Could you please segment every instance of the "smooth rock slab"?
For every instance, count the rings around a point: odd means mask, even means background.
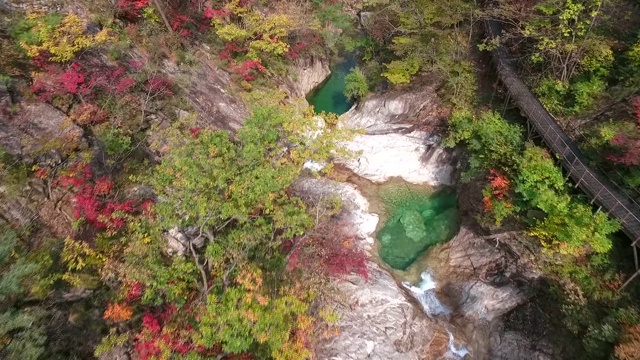
[[[453,176],[455,168],[452,159],[451,154],[434,143],[433,137],[424,132],[415,131],[408,134],[401,134],[393,133],[382,135],[360,135],[345,145],[348,149],[361,154],[357,159],[343,162],[344,164],[357,174],[374,182],[384,182],[393,177],[400,177],[406,181],[414,184],[447,185],[453,184]]]
[[[438,146],[439,138],[426,131],[437,127],[447,117],[443,115],[441,102],[436,92],[437,83],[419,87],[410,91],[373,94],[341,117],[341,122],[345,127],[365,132],[346,144],[347,148],[361,154],[357,159],[342,161],[345,165],[357,174],[374,182],[384,182],[393,177],[399,177],[413,184],[450,185],[454,182],[454,172],[457,166],[453,152]]]

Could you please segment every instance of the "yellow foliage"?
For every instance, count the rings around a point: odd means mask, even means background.
[[[77,52],[99,45],[104,44],[112,40],[113,38],[108,29],[104,29],[94,35],[85,34],[86,27],[86,23],[75,14],[69,14],[63,18],[59,25],[55,27],[50,26],[43,20],[43,14],[31,13],[27,15],[27,19],[33,21],[34,25],[30,30],[37,40],[37,44],[28,44],[24,41],[20,42],[20,45],[30,57],[36,57],[42,52],[48,52],[52,55],[50,59],[57,62],[63,62],[71,60]]]
[[[81,270],[88,266],[101,265],[106,259],[103,255],[90,248],[86,243],[67,238],[64,242],[64,248],[62,254],[62,260],[67,266],[68,270]]]
[[[238,0],[233,0],[225,6],[226,10],[237,17],[238,21],[231,21],[227,19],[213,18],[212,24],[216,30],[217,35],[223,40],[229,42],[236,41],[246,43],[249,49],[247,57],[256,60],[260,58],[260,54],[270,54],[278,56],[284,55],[289,49],[289,44],[283,40],[289,33],[293,26],[291,21],[287,15],[279,14],[265,16],[257,11],[247,6],[240,6]]]

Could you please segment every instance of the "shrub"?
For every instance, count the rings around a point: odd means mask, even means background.
[[[113,39],[106,27],[94,35],[86,34],[86,23],[74,14],[69,14],[64,17],[57,14],[44,15],[35,13],[31,13],[13,28],[12,32],[19,42],[20,46],[24,49],[29,57],[34,58],[45,53],[52,62],[65,62],[73,59],[77,52],[106,43]]]
[[[344,93],[348,98],[357,99],[362,98],[367,95],[369,90],[366,78],[362,71],[358,68],[354,68],[345,78],[346,85]]]

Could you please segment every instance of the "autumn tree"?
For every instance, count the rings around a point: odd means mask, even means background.
[[[301,359],[309,356],[308,343],[312,320],[308,306],[311,294],[283,272],[286,258],[281,249],[284,241],[304,234],[314,223],[301,199],[291,195],[288,188],[300,174],[305,161],[327,161],[338,150],[335,144],[346,139],[347,133],[337,128],[337,118],[332,115],[318,117],[312,111],[297,107],[281,105],[280,100],[271,95],[257,106],[233,140],[228,133],[179,124],[168,133],[168,152],[148,180],[161,200],[154,206],[150,217],[137,223],[131,223],[122,271],[127,283],[141,283],[144,289],[139,301],[145,306],[176,306],[176,310],[157,326],[147,326],[152,334],[163,334],[181,324],[181,319],[191,319],[195,330],[181,340],[194,346],[183,350],[188,352],[217,351],[224,353],[241,353],[249,351],[278,359]],[[184,234],[185,256],[166,257],[166,233],[174,227]],[[147,345],[139,345],[154,354],[157,345],[149,343],[153,337],[142,336]]]
[[[450,131],[449,136],[445,141],[445,145],[450,146],[461,143],[466,144],[470,151],[468,176],[473,175],[481,170],[487,170],[491,168],[502,169],[507,173],[511,173],[515,167],[524,144],[522,130],[519,126],[510,124],[497,113],[485,112],[480,117],[476,117],[467,112],[454,112],[449,122]]]
[[[470,152],[468,177],[483,171],[491,171],[488,177],[489,183],[484,193],[484,206],[486,211],[491,212],[498,223],[519,209],[538,209],[544,212],[545,216],[535,222],[529,231],[556,253],[568,254],[574,257],[595,253],[607,253],[612,246],[609,236],[618,230],[620,225],[617,221],[611,220],[602,212],[594,213],[589,205],[572,197],[568,192],[563,175],[548,152],[539,147],[523,143],[521,128],[509,123],[498,114],[489,112],[485,113],[478,118],[458,112],[451,117],[449,138],[444,142],[450,146],[461,143],[466,145]],[[515,193],[519,196],[514,201],[510,200],[509,190],[512,186],[509,176],[513,179]]]
[[[251,1],[230,0],[221,9],[212,9],[212,23],[217,34],[222,40],[228,43],[234,43],[246,49],[246,58],[254,60],[264,59],[265,55],[269,56],[283,56],[289,49],[289,45],[285,40],[291,28],[291,23],[287,16],[282,14],[264,15],[254,8]]]

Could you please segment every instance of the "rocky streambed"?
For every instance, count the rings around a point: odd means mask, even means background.
[[[300,193],[319,197],[338,193],[343,200],[343,210],[338,216],[352,225],[359,240],[358,245],[369,254],[369,281],[356,276],[335,281],[333,287],[340,296],[327,296],[327,302],[340,317],[338,335],[320,342],[316,350],[320,359],[550,359],[539,344],[534,344],[518,331],[505,329],[503,318],[527,300],[521,284],[510,280],[516,278],[526,282],[539,276],[534,266],[518,256],[518,248],[508,253],[471,230],[473,221],[462,218],[452,240],[418,255],[416,260],[404,270],[393,269],[379,257],[382,243],[374,238],[392,216],[381,195],[387,187],[421,188],[424,194],[446,187],[456,188],[458,173],[458,153],[438,145],[439,137],[432,131],[444,118],[436,91],[436,83],[407,91],[372,95],[365,102],[353,107],[341,117],[342,124],[363,131],[346,146],[360,154],[356,158],[342,161],[336,179],[318,178],[301,179],[296,186]],[[439,224],[437,217],[425,222],[425,228],[416,231],[434,232]]]

